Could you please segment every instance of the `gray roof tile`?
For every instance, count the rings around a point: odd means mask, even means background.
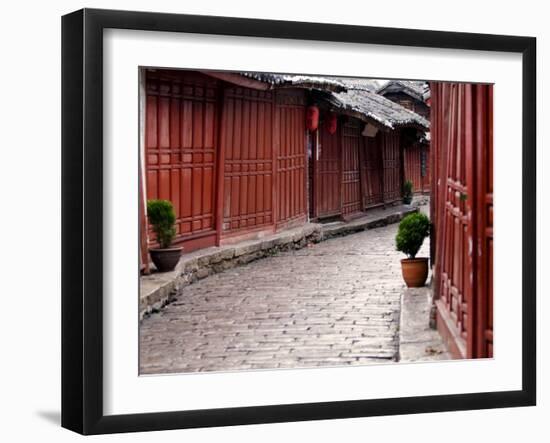
[[[406,126],[415,126],[428,130],[430,125],[428,120],[396,103],[391,101],[376,93],[378,84],[375,80],[355,78],[335,77],[328,77],[309,75],[279,74],[249,72],[240,72],[243,76],[272,85],[274,88],[281,87],[299,87],[319,90],[328,93],[328,100],[335,110],[351,113],[359,118],[376,122],[381,125],[391,129]]]
[[[339,80],[335,78],[307,75],[285,74],[262,73],[254,72],[240,72],[243,76],[272,85],[275,87],[298,87],[323,90],[336,91],[342,91],[346,90],[346,86]]]
[[[375,91],[383,96],[386,92],[393,91],[402,91],[407,94],[421,101],[425,101],[429,92],[429,88],[426,82],[422,81],[394,80],[391,80],[379,88]]]
[[[425,129],[429,129],[430,124],[428,120],[396,103],[393,102],[371,91],[354,89],[349,89],[347,92],[331,93],[331,104],[337,109],[354,112],[374,121],[388,128],[392,129],[405,126],[417,126]]]

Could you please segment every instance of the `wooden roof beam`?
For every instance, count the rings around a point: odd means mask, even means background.
[[[257,90],[261,90],[263,91],[273,89],[271,84],[252,79],[239,74],[227,72],[199,71],[200,72],[211,77],[234,84],[238,86],[244,87]]]

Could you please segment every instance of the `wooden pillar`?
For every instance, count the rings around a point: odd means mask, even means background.
[[[317,219],[318,215],[318,204],[319,206],[318,197],[319,175],[319,168],[318,160],[319,154],[319,139],[320,141],[319,128],[317,130],[310,134],[312,145],[312,190],[311,188],[312,196],[312,201],[313,207],[311,212],[314,219]]]
[[[337,139],[338,147],[338,163],[339,179],[338,181],[340,185],[340,217],[344,217],[343,210],[343,204],[344,200],[343,189],[344,185],[343,184],[343,154],[342,149],[344,133],[342,129],[344,123],[341,119],[337,127],[338,135]],[[348,117],[343,117],[344,119]]]
[[[404,145],[404,141],[405,137],[402,136],[402,130],[396,131],[396,133],[399,138],[398,144],[399,146],[399,151],[400,173],[400,194],[403,198],[403,188],[405,181],[405,168]],[[413,194],[414,192],[414,185],[413,187]]]
[[[365,157],[365,148],[366,150],[365,139],[366,137],[361,134],[359,144],[359,172],[360,188],[360,192],[361,210],[364,211],[365,209],[365,196],[368,194],[365,188],[367,179],[365,165],[366,160]]]
[[[224,209],[224,189],[225,179],[224,175],[225,169],[225,146],[224,142],[226,134],[225,107],[225,84],[222,81],[217,91],[217,113],[216,117],[217,127],[215,133],[216,138],[215,143],[217,160],[216,163],[216,207],[215,219],[216,239],[216,245],[220,246],[223,229]]]
[[[150,264],[148,246],[149,241],[148,234],[148,229],[146,205],[147,199],[145,172],[146,168],[145,143],[146,117],[146,102],[147,98],[146,83],[146,69],[139,69],[139,106],[140,110],[139,115],[140,122],[139,135],[138,179],[139,188],[138,192],[139,196],[139,217],[140,257],[141,271],[145,274],[150,274]]]
[[[279,219],[280,213],[279,184],[278,164],[278,160],[280,149],[280,116],[279,109],[277,105],[278,95],[275,90],[272,95],[272,120],[273,124],[272,129],[272,194],[273,216],[273,231],[277,232],[277,224]]]
[[[386,179],[385,181],[386,176],[387,160],[386,144],[387,140],[386,141],[387,132],[383,132],[380,136],[380,144],[382,163],[381,185],[382,191],[382,202],[384,209],[386,206],[386,197],[387,193],[386,188]]]
[[[308,158],[308,131],[304,124],[304,133],[301,134],[301,138],[305,139],[304,147],[305,147],[303,155],[304,155],[303,181],[302,190],[303,188],[303,213],[305,213],[305,223],[307,223],[309,216],[309,199],[308,186],[309,182],[308,175],[309,171]]]
[[[139,219],[140,242],[140,253],[141,271],[145,274],[150,274],[150,266],[148,246],[148,227],[145,206],[146,199],[145,188],[143,185],[142,172],[143,167],[140,159],[139,164],[139,213],[140,221]]]
[[[462,89],[463,101],[463,116],[464,120],[461,132],[464,138],[463,142],[465,158],[466,184],[469,194],[465,196],[466,216],[468,221],[466,233],[469,243],[472,247],[470,251],[465,251],[468,274],[466,275],[467,280],[464,284],[464,296],[467,306],[467,311],[468,315],[466,324],[467,336],[466,346],[468,359],[474,357],[475,353],[475,336],[474,332],[475,318],[475,307],[477,296],[477,288],[481,282],[478,282],[478,275],[476,263],[476,251],[473,250],[476,243],[474,236],[476,222],[475,217],[477,210],[481,209],[477,204],[477,186],[475,174],[475,140],[474,115],[472,99],[473,93],[473,84],[458,85]]]
[[[493,301],[492,286],[493,264],[492,250],[493,240],[493,140],[492,132],[493,122],[493,85],[476,85],[473,86],[475,102],[475,138],[476,170],[475,174],[477,188],[475,201],[477,205],[476,213],[476,227],[475,238],[477,246],[476,262],[477,275],[475,289],[475,315],[473,329],[475,336],[473,346],[473,358],[493,357],[493,338],[492,311]]]

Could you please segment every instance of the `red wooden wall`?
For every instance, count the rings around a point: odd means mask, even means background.
[[[183,71],[146,70],[145,153],[147,199],[167,199],[173,203],[177,217],[175,243],[184,245],[186,251],[218,244],[226,239],[235,241],[263,230],[272,231],[305,221],[307,204],[306,165],[305,90],[257,90],[226,83],[197,72]]]
[[[319,128],[316,140],[317,151],[313,150],[314,165],[313,172],[315,179],[312,184],[315,198],[313,200],[314,209],[312,213],[314,217],[326,217],[342,215],[348,217],[374,206],[392,203],[402,198],[403,171],[403,162],[399,131],[385,132],[380,130],[375,137],[366,137],[362,135],[364,123],[354,118],[347,118],[340,122],[336,133],[331,135],[322,123]]]
[[[221,149],[224,154],[223,162],[224,168],[223,174],[224,186],[222,235],[232,235],[244,230],[249,231],[274,224],[273,183],[273,144],[274,138],[273,129],[273,93],[269,91],[259,91],[246,88],[230,87],[224,90],[223,111],[221,138]]]
[[[403,179],[403,161],[400,143],[400,131],[389,132],[381,131],[374,137],[366,137],[361,134],[365,123],[353,118],[346,118],[340,120],[337,133],[330,135],[325,125],[321,124],[316,138],[317,150],[313,149],[314,166],[313,171],[315,179],[312,184],[315,197],[313,201],[314,209],[312,213],[314,217],[327,217],[339,215],[346,217],[356,214],[370,207],[399,201],[402,197]]]
[[[214,215],[216,146],[217,142],[217,81],[202,75],[188,72],[184,75],[173,71],[148,72],[147,76],[146,89],[145,141],[147,199],[167,199],[173,203],[177,218],[176,225],[177,234],[175,242],[177,244],[185,240],[191,241],[197,248],[215,244],[215,222]]]
[[[307,146],[308,134],[305,127],[306,91],[300,89],[258,90],[239,86],[192,71],[146,70],[145,154],[147,199],[166,199],[172,201],[177,215],[175,244],[184,244],[186,251],[258,235],[259,231],[273,231],[306,221],[308,202],[312,205],[311,214],[314,218],[338,216],[348,217],[376,204],[389,203],[401,199],[403,173],[399,131],[379,132],[376,138],[368,139],[361,134],[364,123],[351,117],[340,118],[335,134],[328,133],[327,117],[323,116],[317,133],[310,133],[312,179],[309,187],[312,197],[308,196],[308,167]],[[150,235],[150,244],[154,245],[154,237]]]
[[[437,310],[437,325],[455,357],[491,357],[493,353],[492,344],[492,246],[493,242],[492,221],[493,190],[492,185],[492,86],[450,83],[432,83],[432,141],[431,145],[432,155],[432,199],[431,210],[434,223],[433,242],[435,246],[434,292]]]

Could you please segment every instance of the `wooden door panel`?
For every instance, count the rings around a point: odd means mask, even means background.
[[[402,187],[401,158],[399,134],[398,131],[394,131],[385,133],[387,132],[381,134],[383,173],[383,199],[385,203],[392,202],[401,199]]]
[[[457,86],[450,91],[450,98],[452,105],[448,111],[452,113],[449,122],[446,150],[447,154],[446,174],[443,182],[445,187],[443,199],[444,207],[444,224],[441,229],[446,233],[446,240],[441,268],[442,285],[445,289],[441,300],[450,315],[454,328],[453,333],[459,349],[463,352],[467,349],[469,306],[470,285],[464,285],[464,273],[468,279],[472,271],[468,248],[472,241],[471,234],[471,223],[468,215],[471,210],[470,202],[467,197],[473,185],[466,173],[465,162],[467,154],[465,149],[471,149],[471,145],[465,142],[463,129],[460,125],[464,118],[464,112],[465,108],[464,97]]]
[[[380,140],[381,135],[379,134],[375,137],[363,137],[364,160],[362,163],[363,171],[363,208],[379,205],[383,202],[383,179],[382,156]]]
[[[272,187],[273,179],[273,93],[269,91],[259,91],[236,87],[226,88],[224,95],[224,109],[222,121],[221,148],[224,153],[224,186],[222,234],[226,236],[254,230],[274,224]]]
[[[342,211],[341,186],[341,153],[339,140],[340,134],[340,129],[334,134],[329,133],[326,125],[321,125],[318,130],[317,143],[316,149],[314,153],[316,163],[315,184],[316,202],[315,217],[327,217],[340,215]]]
[[[425,159],[423,162],[423,157],[425,154],[423,147],[418,145],[413,145],[404,147],[404,164],[405,180],[408,180],[412,182],[414,192],[420,192],[424,191],[424,181],[423,168],[425,171]]]
[[[350,215],[362,211],[361,180],[361,175],[359,159],[359,151],[362,140],[361,129],[359,121],[351,119],[342,125],[342,212],[344,216]]]
[[[278,137],[279,141],[277,155],[277,195],[278,201],[277,222],[280,227],[299,220],[305,220],[306,214],[306,154],[305,99],[304,91],[278,91],[276,99],[276,105]]]
[[[176,245],[198,237],[209,237],[200,244],[213,244],[215,240],[214,199],[215,186],[216,128],[218,82],[203,75],[190,72],[147,71],[146,78],[145,149],[146,157],[147,199],[165,199],[171,201],[176,213]]]

